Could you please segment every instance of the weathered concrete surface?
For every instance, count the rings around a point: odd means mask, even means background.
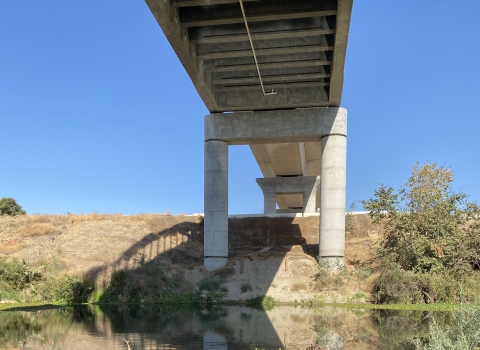
[[[298,142],[319,141],[323,136],[332,134],[347,135],[347,111],[343,108],[335,107],[333,108],[318,108],[287,110],[280,110],[249,112],[240,112],[229,114],[210,114],[205,117],[205,131],[204,140],[224,140],[230,145],[279,143]]]
[[[331,135],[322,138],[321,184],[320,227],[320,256],[327,258],[343,258],[345,254],[345,212],[346,190],[346,137],[342,135]]]

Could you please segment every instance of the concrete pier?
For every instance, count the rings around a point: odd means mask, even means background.
[[[225,265],[228,258],[228,143],[224,141],[213,140],[205,141],[204,168],[204,266],[209,270],[214,270]]]
[[[303,206],[301,210],[302,213],[316,213],[316,200],[317,194],[320,184],[320,176],[299,176],[297,177],[283,177],[257,178],[256,181],[262,190],[264,197],[264,214],[274,214],[278,212],[276,208],[276,194],[295,193],[301,194],[303,198]],[[292,213],[297,212],[294,208],[293,210],[281,210],[282,213],[290,212]]]
[[[322,137],[321,142],[321,174],[320,237],[319,253],[320,257],[329,260],[338,260],[342,265],[345,248],[345,212],[346,190],[346,135],[330,135]]]
[[[320,176],[290,175],[256,179],[264,194],[264,210],[266,214],[289,211],[294,212],[315,213],[317,208],[316,197],[320,187],[320,256],[328,261],[343,262],[345,246],[345,199],[346,177],[346,146],[347,114],[344,108],[330,107],[332,108],[319,108],[246,112],[239,112],[227,114],[216,113],[205,116],[205,193],[204,210],[205,214],[204,225],[204,265],[210,271],[226,265],[228,256],[228,145],[241,145],[298,143],[301,173],[306,172],[308,168],[315,164],[320,167]],[[299,196],[299,203],[291,208],[276,210],[277,196],[291,193]],[[273,156],[273,160],[286,163],[295,159],[278,157]],[[304,146],[304,141],[317,145],[316,152]]]

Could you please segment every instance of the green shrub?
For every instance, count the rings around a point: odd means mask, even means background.
[[[446,270],[442,273],[436,274],[428,272],[422,273],[416,273],[401,268],[397,263],[386,261],[381,269],[381,276],[374,282],[372,298],[374,303],[383,304],[393,303],[398,304],[427,303],[457,303],[465,301],[475,301],[480,292],[480,276],[477,272],[473,272],[461,278],[451,271]]]
[[[416,303],[424,303],[424,297],[419,285],[415,280],[414,272],[404,270],[394,263],[389,263],[383,268],[380,277],[374,282],[373,297],[373,301],[380,304],[389,303],[405,304]]]
[[[223,291],[221,287],[225,280],[208,275],[200,279],[198,291],[206,290],[204,291],[214,292]]]
[[[87,281],[82,281],[78,278],[74,276],[62,276],[54,279],[49,279],[42,284],[37,285],[34,290],[37,296],[40,300],[53,301],[60,303],[73,304],[84,303],[88,302],[89,299],[94,290],[93,284]]]
[[[412,168],[412,174],[404,186],[396,193],[392,187],[387,187],[381,184],[375,192],[375,198],[361,202],[374,222],[383,225],[385,236],[378,251],[384,262],[380,277],[375,284],[375,301],[381,303],[456,302],[460,301],[459,291],[461,284],[467,283],[469,279],[476,279],[474,270],[480,267],[480,209],[476,202],[468,202],[466,194],[453,192],[453,171],[447,167],[428,163],[422,166],[417,163]]]
[[[331,288],[339,289],[341,285],[345,282],[349,275],[349,271],[342,263],[340,259],[336,259],[335,261],[329,261],[319,257],[318,262],[316,274],[316,290],[333,289]]]
[[[26,263],[15,260],[8,262],[4,260],[0,259],[0,298],[13,299],[23,302],[36,302],[40,301],[68,303],[80,303],[87,302],[89,297],[93,291],[93,285],[87,281],[82,281],[78,278],[73,276],[60,276],[52,274],[48,266],[42,265],[37,268],[33,268]]]
[[[387,187],[381,184],[375,192],[375,198],[361,202],[375,223],[384,224],[385,236],[379,254],[397,263],[404,269],[421,273],[430,272],[436,274],[442,273],[446,270],[452,271],[458,276],[469,272],[480,260],[480,210],[476,202],[469,202],[466,194],[454,192],[452,188],[453,178],[453,172],[448,168],[428,163],[422,166],[417,163],[413,167],[412,174],[405,185],[396,193],[392,187]]]
[[[28,266],[25,262],[19,262],[18,260],[14,260],[10,262],[0,259],[0,281],[5,283],[11,288],[15,290],[20,290],[25,288],[31,284],[42,279],[43,277],[43,266],[38,269],[33,269]]]
[[[252,288],[250,284],[248,283],[242,283],[240,289],[242,294],[247,292],[252,291]]]
[[[273,297],[262,295],[264,296],[260,296],[246,300],[245,303],[246,306],[267,311],[273,309],[275,305],[275,301]]]
[[[5,198],[0,198],[0,215],[11,215],[9,216],[25,215],[26,213],[19,204],[17,204],[16,200],[12,198],[11,198],[3,197]]]
[[[434,319],[431,321],[429,329],[429,339],[428,343],[421,348],[419,339],[416,341],[417,349],[430,350],[465,350],[478,349],[480,346],[480,329],[478,326],[478,321],[480,318],[480,310],[478,306],[464,304],[458,312],[454,313],[454,322],[452,326],[441,325]]]
[[[170,297],[170,296],[180,285],[180,281],[176,278],[170,275],[170,269],[158,258],[146,261],[144,254],[140,254],[134,261],[136,268],[132,270],[125,270],[115,271],[112,273],[110,281],[99,298],[99,302],[104,303],[115,303],[122,302],[137,303],[149,301],[150,302],[162,302]]]

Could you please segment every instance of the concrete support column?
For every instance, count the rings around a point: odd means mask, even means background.
[[[264,192],[264,214],[276,214],[276,193],[274,192]]]
[[[320,239],[319,254],[321,258],[325,258],[326,262],[333,262],[338,259],[339,263],[343,265],[343,260],[345,248],[345,213],[346,191],[346,136],[342,135],[328,135],[321,138],[321,194],[320,217]]]
[[[316,209],[317,191],[316,187],[315,190],[304,192],[303,197],[303,212],[306,213],[316,213]]]
[[[214,140],[205,141],[204,168],[204,265],[207,270],[214,270],[225,265],[228,259],[228,143],[224,141]]]

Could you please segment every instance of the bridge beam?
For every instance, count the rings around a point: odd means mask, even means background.
[[[346,109],[337,107],[300,109],[208,114],[205,118],[205,159],[204,244],[204,265],[210,271],[225,265],[228,257],[228,145],[285,143],[292,142],[316,142],[321,143],[320,171],[321,175],[320,250],[320,256],[328,260],[340,258],[343,263],[345,240],[346,139],[347,123]],[[312,207],[314,202],[313,196],[304,206]],[[268,211],[273,211],[270,197]]]

